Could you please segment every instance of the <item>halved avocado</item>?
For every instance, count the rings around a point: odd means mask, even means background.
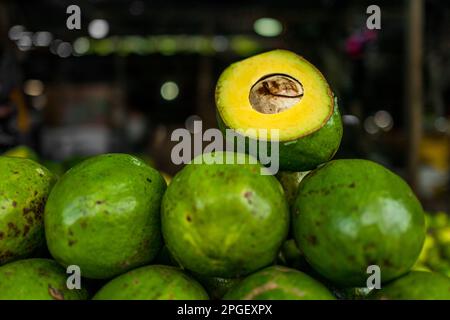
[[[254,56],[231,65],[223,72],[218,81],[216,89],[216,103],[219,126],[222,130],[232,129],[250,139],[266,140],[276,138],[270,130],[277,129],[279,142],[280,170],[305,171],[313,169],[332,158],[338,149],[342,136],[342,124],[336,99],[324,77],[315,67],[303,58],[291,52],[284,50],[275,50]]]

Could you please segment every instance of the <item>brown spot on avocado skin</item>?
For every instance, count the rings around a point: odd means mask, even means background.
[[[0,239],[1,241],[4,237],[4,233],[2,232],[0,232]]]
[[[68,241],[68,245],[71,246],[73,246],[76,242],[76,240],[72,240],[72,239]]]
[[[30,201],[29,205],[26,207],[22,208],[23,215],[29,224],[33,223],[32,222],[32,218],[27,214],[32,213],[34,213],[34,219],[37,221],[41,221],[42,219],[43,214],[45,205],[46,198],[43,198],[39,199]]]
[[[37,274],[40,276],[45,277],[49,276],[49,271],[44,268],[40,267],[38,267],[37,270]]]
[[[97,203],[95,204],[99,205],[104,203],[106,201],[100,200],[99,200],[95,202]]]
[[[317,245],[318,241],[317,242],[317,237],[314,235],[311,235],[307,236],[306,240],[312,245],[314,246]]]
[[[3,263],[7,261],[14,256],[14,253],[8,250],[7,250],[2,253],[0,251],[0,263]]]
[[[187,221],[190,222],[192,221],[192,219],[190,215],[187,215],[186,218]]]
[[[29,225],[25,225],[23,232],[23,234],[25,237],[28,233],[30,229],[30,226]]]
[[[8,230],[11,235],[15,237],[17,237],[20,233],[20,231],[17,226],[13,223],[9,222],[7,226],[8,226]]]
[[[17,202],[15,201],[13,201],[12,204],[13,207],[16,207],[17,206]]]
[[[33,218],[31,216],[27,215],[25,217],[27,224],[32,225],[33,223]]]
[[[392,267],[393,267],[393,265],[389,259],[384,259],[383,262],[384,266],[389,268]]]
[[[244,194],[244,196],[247,200],[247,201],[250,205],[252,202],[253,193],[250,191],[246,191]]]
[[[363,248],[365,252],[366,251],[374,250],[376,246],[375,245],[374,243],[370,243],[366,244]]]
[[[343,187],[354,188],[356,187],[356,183],[354,182],[353,182],[348,185],[344,184],[337,184],[329,186],[326,188],[319,189],[315,190],[309,190],[304,193],[307,195],[317,194],[324,195],[329,195],[333,190],[343,188]],[[308,177],[311,177],[314,172],[309,174],[308,173]]]
[[[51,295],[53,299],[58,300],[64,300],[64,294],[59,290],[55,288],[53,288],[49,283],[48,287],[48,291],[50,295]]]

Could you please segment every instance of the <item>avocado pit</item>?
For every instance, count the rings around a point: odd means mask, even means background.
[[[261,113],[268,114],[276,114],[288,110],[302,99],[304,92],[303,85],[296,79],[284,74],[272,74],[263,77],[254,84],[250,91],[249,99],[253,109]]]

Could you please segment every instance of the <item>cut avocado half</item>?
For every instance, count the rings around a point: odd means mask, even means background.
[[[303,171],[314,169],[320,164],[329,160],[333,157],[339,146],[342,135],[342,124],[336,100],[328,84],[322,74],[311,64],[303,58],[291,52],[284,50],[275,50],[254,56],[231,65],[220,76],[216,89],[216,102],[218,123],[221,129],[233,129],[250,139],[271,139],[271,129],[277,129],[280,146],[280,170]],[[326,131],[319,135],[322,130]]]

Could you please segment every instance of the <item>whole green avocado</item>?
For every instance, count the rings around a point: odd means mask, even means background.
[[[349,159],[331,161],[307,175],[301,182],[294,207],[293,220],[293,228],[295,240],[309,263],[319,274],[340,286],[347,287],[365,286],[368,278],[367,268],[371,265],[379,265],[381,272],[381,279],[383,283],[398,277],[408,272],[416,261],[422,247],[425,236],[424,214],[421,205],[407,184],[398,176],[380,165],[370,161]]]
[[[249,155],[219,152],[201,155],[203,163],[196,165],[196,159],[181,170],[173,179],[164,196],[162,206],[162,229],[166,245],[173,256],[183,267],[199,275],[212,277],[233,278],[248,274],[272,263],[275,259],[280,247],[287,235],[289,223],[289,212],[282,187],[274,176],[260,174],[266,169],[254,160],[252,164]],[[234,158],[233,163],[225,162],[227,157]]]
[[[333,294],[321,283],[304,273],[297,270],[281,266],[271,266],[255,273],[249,276],[228,291],[224,298],[226,300],[335,300]]]
[[[45,168],[32,160],[21,158],[0,156],[0,265],[15,260],[26,257],[45,244],[43,215],[45,203],[52,187],[55,181],[54,176]]]
[[[373,299],[388,300],[450,300],[450,279],[444,275],[437,273],[418,271],[411,271],[410,273],[383,286],[380,290],[373,290],[369,298]]]
[[[28,259],[12,262],[0,267],[0,300],[83,300],[88,298],[88,293],[84,288],[68,290],[66,282],[68,275],[66,274],[65,269],[56,262],[48,259]]]
[[[52,256],[63,265],[78,265],[84,277],[98,279],[110,278],[131,269],[148,263],[155,257],[162,245],[160,226],[160,203],[167,184],[157,170],[153,169],[136,157],[124,154],[104,154],[86,160],[69,170],[57,183],[51,193],[45,209],[45,225],[47,245]]]
[[[208,300],[208,295],[202,286],[179,269],[171,266],[152,265],[139,268],[128,272],[112,280],[99,290],[93,299],[96,300]]]

